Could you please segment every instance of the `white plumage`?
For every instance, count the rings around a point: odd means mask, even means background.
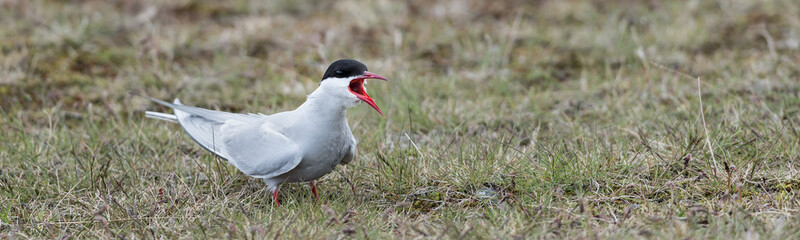
[[[173,109],[175,114],[146,111],[146,117],[174,122],[178,122],[189,136],[205,149],[226,160],[247,175],[263,179],[273,193],[274,200],[277,204],[278,185],[284,182],[310,182],[316,199],[317,195],[314,181],[330,172],[339,164],[345,164],[351,161],[356,153],[356,143],[346,119],[346,110],[362,101],[366,102],[380,113],[380,109],[366,93],[363,84],[365,79],[387,79],[379,75],[366,71],[366,66],[354,60],[340,60],[333,63],[328,69],[319,87],[307,97],[307,101],[295,110],[270,115],[230,113],[183,105],[178,99],[171,103],[147,97],[150,100]]]

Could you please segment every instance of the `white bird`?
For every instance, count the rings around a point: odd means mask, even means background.
[[[277,113],[272,115],[230,113],[182,105],[178,98],[171,103],[147,97],[151,100],[174,110],[174,115],[165,113],[146,111],[146,117],[170,121],[178,122],[189,136],[205,149],[226,160],[247,175],[262,179],[268,185],[275,203],[279,206],[278,195],[278,186],[285,182],[309,182],[316,201],[318,197],[315,180],[331,172],[337,165],[349,163],[355,156],[357,142],[352,133],[346,118],[346,110],[363,101],[383,115],[381,111],[367,92],[364,86],[366,79],[377,79],[388,81],[385,77],[369,72],[364,64],[355,60],[345,59],[333,62],[326,71],[318,88],[307,96],[307,100],[295,110]]]

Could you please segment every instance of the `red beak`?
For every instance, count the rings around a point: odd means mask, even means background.
[[[371,97],[368,95],[366,90],[363,85],[366,79],[377,79],[387,81],[389,80],[380,75],[366,71],[365,71],[363,75],[351,81],[349,86],[349,90],[359,99],[365,102],[381,114],[384,118],[385,116]]]

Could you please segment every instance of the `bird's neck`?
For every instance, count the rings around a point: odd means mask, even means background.
[[[346,111],[349,106],[341,102],[340,98],[337,98],[328,93],[324,89],[320,88],[308,95],[307,100],[296,110],[303,112],[307,117],[325,121],[346,121]]]

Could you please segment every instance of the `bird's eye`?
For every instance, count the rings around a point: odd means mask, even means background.
[[[336,70],[336,74],[339,75],[343,74],[342,70]]]

